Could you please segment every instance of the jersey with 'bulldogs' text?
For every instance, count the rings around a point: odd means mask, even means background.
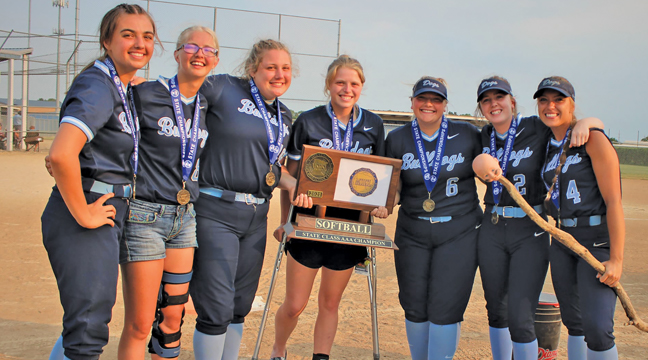
[[[332,129],[332,121],[326,110],[326,106],[320,106],[305,112],[298,117],[293,125],[293,133],[288,148],[288,155],[290,159],[298,161],[301,159],[301,151],[304,144],[330,149],[334,148]],[[357,107],[359,113],[355,121],[353,121],[353,139],[350,152],[362,154],[384,156],[384,126],[381,118],[373,113],[364,109]],[[343,143],[346,132],[347,126],[338,121],[338,125],[340,128],[340,135]]]
[[[448,120],[448,129],[444,155],[438,177],[438,181],[431,194],[431,198],[437,204],[432,212],[427,212],[422,208],[423,203],[428,197],[428,192],[425,185],[415,144],[412,134],[412,123],[407,124],[390,132],[387,137],[386,144],[386,156],[403,160],[400,177],[401,181],[400,203],[402,208],[409,216],[418,217],[456,216],[466,214],[474,210],[478,205],[478,200],[472,164],[473,159],[481,152],[481,143],[479,131],[475,126],[467,123]],[[423,141],[429,165],[431,169],[435,154],[439,131],[431,137],[422,132]]]
[[[558,210],[552,201],[550,207],[550,215],[555,218],[571,218],[606,214],[606,206],[599,189],[592,165],[591,159],[586,150],[586,145],[567,149],[567,157],[559,175],[560,187],[560,212],[558,217]],[[552,138],[542,175],[545,182],[550,186],[553,182],[555,171],[559,163],[560,143]],[[602,131],[594,128],[590,131]]]
[[[509,159],[506,177],[517,189],[520,193],[531,206],[542,204],[547,192],[544,184],[538,175],[542,168],[545,159],[546,145],[551,135],[551,130],[536,116],[521,118],[517,128],[516,138]],[[492,131],[495,131],[492,125],[488,124],[481,131],[482,152],[490,155],[490,138]],[[497,159],[501,163],[507,138],[508,133],[503,138],[496,134]],[[500,197],[499,206],[519,206],[503,187]],[[493,194],[493,185],[489,182],[484,198],[484,203],[488,205],[494,205]]]
[[[140,157],[136,187],[136,198],[150,202],[173,205],[177,205],[177,194],[182,188],[181,141],[169,90],[168,79],[161,77],[156,81],[147,82],[134,87],[134,93],[140,125]],[[191,203],[199,197],[198,177],[200,166],[199,157],[205,146],[208,136],[206,117],[207,102],[199,92],[201,109],[196,158],[192,171],[186,182],[185,188],[191,193]],[[187,146],[189,146],[189,137],[192,126],[196,103],[195,96],[188,99],[181,95],[181,100],[185,118],[185,127],[187,134]]]
[[[92,67],[80,73],[72,84],[62,104],[60,114],[60,123],[69,123],[83,131],[87,138],[87,142],[83,147],[79,155],[79,159],[81,170],[81,176],[114,185],[132,183],[133,177],[133,169],[130,161],[134,148],[132,130],[129,125],[122,101],[106,65],[97,60]],[[126,98],[130,101],[127,89],[123,87]]]
[[[261,114],[251,94],[249,81],[229,75],[221,74],[207,77],[200,91],[209,102],[206,121],[210,136],[201,157],[199,181],[201,187],[213,187],[243,193],[249,193],[260,198],[270,198],[273,190],[280,178],[281,170],[278,164],[272,166],[277,181],[273,187],[267,186],[265,178],[270,168],[270,164],[266,128]],[[284,132],[283,147],[277,163],[282,161],[286,154],[285,148],[288,143],[292,126],[291,111],[280,101],[276,100],[265,106],[270,116],[275,139],[278,135],[279,125],[277,119],[277,103],[280,103]]]

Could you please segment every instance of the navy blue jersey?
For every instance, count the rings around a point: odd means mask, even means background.
[[[533,206],[542,204],[547,193],[544,183],[539,175],[544,164],[546,145],[551,136],[551,130],[536,116],[521,118],[517,128],[516,138],[509,159],[506,177],[514,185],[527,202]],[[490,137],[495,128],[489,123],[481,131],[481,141],[483,148],[483,153],[490,153]],[[503,138],[496,134],[497,159],[501,162],[507,137],[508,133]],[[500,196],[499,206],[519,206],[510,196],[507,191],[503,190]],[[487,185],[487,190],[484,197],[484,203],[488,205],[494,205],[493,194],[493,183]]]
[[[304,144],[316,146],[329,149],[334,148],[332,129],[332,121],[328,114],[325,106],[319,106],[303,113],[298,117],[293,126],[293,133],[288,148],[288,155],[290,159],[298,161],[301,159],[301,151]],[[371,155],[384,156],[384,147],[385,139],[383,122],[381,118],[373,113],[364,109],[359,108],[359,113],[356,119],[353,123],[353,139],[350,152]],[[341,140],[344,141],[344,137],[346,132],[346,125],[339,122]]]
[[[571,218],[606,214],[606,206],[599,189],[590,158],[586,150],[586,145],[566,150],[567,158],[559,176],[560,186],[560,215],[551,201],[550,215],[555,218]],[[559,163],[560,143],[552,138],[546,160],[547,161],[542,174],[544,180],[550,187],[553,182],[555,171]],[[599,129],[590,129],[599,131]]]
[[[386,156],[403,160],[400,177],[402,188],[400,194],[401,209],[411,216],[454,216],[466,214],[478,207],[478,200],[472,164],[473,159],[481,152],[481,143],[479,131],[476,127],[468,123],[449,120],[447,138],[442,164],[438,177],[438,181],[431,194],[431,198],[437,204],[433,212],[426,212],[422,207],[424,200],[428,199],[428,192],[425,185],[412,133],[412,125],[409,123],[390,132],[387,137],[386,144]],[[431,168],[435,154],[438,134],[438,130],[432,137],[422,134],[428,161]]]
[[[85,133],[87,140],[79,155],[82,177],[90,178],[110,184],[128,184],[133,182],[133,169],[130,161],[134,148],[132,130],[129,125],[122,101],[108,69],[102,62],[96,60],[94,66],[80,73],[72,84],[62,104],[60,115],[60,123],[68,123],[75,126]]]
[[[181,146],[181,141],[169,91],[168,80],[162,77],[157,81],[146,82],[134,88],[141,133],[139,157],[139,165],[136,188],[136,198],[155,203],[174,205],[178,204],[176,196],[178,191],[182,189]],[[186,183],[186,188],[190,193],[192,202],[198,198],[199,192],[198,182],[199,164],[199,157],[206,143],[208,136],[206,121],[207,100],[200,93],[200,127],[198,135],[198,145],[195,163],[189,178]],[[181,100],[185,118],[185,127],[188,133],[193,126],[192,120],[195,110],[195,96],[189,99],[181,95]],[[188,134],[187,147],[190,139]]]
[[[201,157],[199,182],[201,187],[214,187],[244,193],[249,193],[261,198],[270,198],[273,188],[266,184],[265,177],[270,169],[268,143],[264,121],[251,95],[249,83],[245,80],[225,74],[208,76],[200,91],[209,103],[206,120],[210,138]],[[285,156],[292,125],[291,111],[279,101],[285,134],[280,160]],[[278,135],[277,108],[277,99],[271,104],[265,106],[272,117],[271,121],[275,139]],[[280,178],[281,168],[275,163],[273,169],[276,179]]]

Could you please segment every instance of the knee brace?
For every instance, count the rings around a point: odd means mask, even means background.
[[[159,326],[164,320],[162,309],[171,305],[181,305],[188,302],[189,293],[188,291],[184,294],[171,296],[165,290],[165,284],[182,284],[189,283],[193,272],[180,274],[164,272],[162,278],[157,304],[156,315],[152,328],[152,336],[149,345],[149,353],[154,354],[164,358],[174,358],[179,356],[180,350],[180,345],[172,348],[167,347],[167,345],[181,339],[181,327],[183,322],[181,319],[179,331],[171,334],[167,334],[162,331]],[[183,308],[182,319],[186,313]]]

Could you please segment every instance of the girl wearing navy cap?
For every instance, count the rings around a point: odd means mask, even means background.
[[[295,239],[290,239],[286,246],[288,252],[285,301],[277,311],[275,323],[275,341],[272,352],[272,359],[285,360],[287,340],[297,324],[299,315],[306,307],[316,275],[322,269],[322,277],[318,299],[318,316],[315,326],[313,360],[328,360],[338,325],[338,307],[355,265],[364,262],[368,252],[365,247]],[[291,139],[288,148],[288,171],[296,177],[303,144],[366,154],[384,155],[384,128],[381,118],[357,105],[365,80],[363,68],[357,60],[342,54],[329,65],[325,82],[325,92],[331,99],[327,105],[319,106],[300,115],[295,122]],[[327,216],[358,221],[359,211],[327,207]],[[287,192],[282,192],[282,225],[288,221],[289,200]],[[384,206],[372,210],[371,215],[386,219],[388,212]],[[274,234],[281,241],[283,231],[281,225]],[[306,209],[295,209],[300,213],[307,213]]]
[[[118,359],[144,359],[143,349],[153,323],[152,335],[148,347],[153,359],[179,357],[181,328],[192,270],[194,249],[197,245],[195,212],[192,205],[198,197],[199,157],[208,138],[207,126],[205,120],[207,101],[198,91],[207,75],[218,63],[218,42],[215,34],[210,28],[194,26],[184,30],[179,36],[174,54],[178,67],[177,75],[171,78],[162,78],[135,86],[135,97],[138,108],[141,137],[140,165],[135,196],[131,201],[120,253],[125,305],[124,327],[118,353]]]
[[[535,333],[534,322],[535,311],[548,267],[549,245],[549,235],[528,218],[498,182],[488,184],[484,200],[486,206],[478,241],[478,260],[488,315],[492,356],[496,360],[510,360],[513,352],[515,359],[534,360],[538,359],[538,346]],[[483,114],[490,123],[482,129],[481,140],[483,151],[498,159],[505,177],[514,184],[519,192],[532,207],[545,218],[542,203],[547,192],[538,174],[543,166],[546,144],[552,132],[536,117],[522,117],[517,111],[516,102],[509,82],[499,75],[482,80],[477,91],[477,114]],[[599,119],[589,118],[577,123],[572,136],[572,147],[586,143],[590,127],[603,127]]]
[[[400,178],[400,207],[396,229],[395,240],[400,249],[394,253],[399,289],[399,300],[405,312],[407,335],[412,359],[451,359],[456,351],[460,335],[460,325],[469,300],[477,266],[477,237],[482,215],[478,202],[475,180],[471,167],[472,161],[481,151],[479,130],[473,125],[463,122],[449,121],[444,114],[447,109],[447,93],[445,81],[439,78],[423,77],[414,86],[411,101],[414,118],[412,122],[390,132],[386,141],[386,156],[403,160]]]
[[[282,165],[292,126],[290,111],[278,98],[288,90],[291,83],[293,67],[290,53],[285,45],[275,40],[261,40],[253,46],[242,66],[243,76],[217,75],[208,77],[200,90],[209,103],[206,118],[209,138],[200,159],[200,197],[196,203],[198,247],[195,252],[193,276],[190,285],[190,293],[198,316],[193,339],[194,355],[196,359],[238,359],[244,320],[251,308],[256,292],[263,262],[266,242],[267,218],[270,197],[276,187],[294,192],[296,180],[287,173],[282,173]],[[310,207],[313,200],[301,193],[294,201],[295,205]]]
[[[534,96],[537,101],[539,117],[552,131],[552,137],[546,148],[546,155],[542,175],[549,193],[547,202],[550,214],[561,229],[569,233],[605,265],[606,272],[601,276],[582,259],[559,242],[552,242],[549,255],[553,285],[560,305],[562,319],[571,337],[584,337],[588,349],[575,341],[569,343],[569,359],[606,360],[618,359],[617,349],[615,345],[613,331],[616,294],[611,287],[617,284],[621,276],[625,236],[625,224],[621,200],[621,190],[619,161],[613,146],[602,130],[592,131],[586,144],[578,147],[570,147],[570,135],[575,123],[575,93],[573,87],[565,78],[553,76],[542,80]]]
[[[149,14],[138,5],[121,4],[110,10],[101,20],[99,41],[104,53],[99,59],[85,68],[74,80],[61,107],[59,129],[50,151],[51,169],[56,183],[42,217],[43,240],[60,291],[60,300],[64,310],[62,335],[53,350],[50,359],[98,359],[109,339],[109,325],[115,300],[118,275],[119,243],[127,216],[128,198],[132,197],[135,168],[138,160],[138,129],[133,108],[131,89],[127,85],[138,70],[147,64],[153,53],[156,31],[155,25]]]

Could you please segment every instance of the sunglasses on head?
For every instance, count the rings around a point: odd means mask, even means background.
[[[200,50],[202,50],[204,56],[207,57],[215,57],[218,53],[218,49],[211,47],[207,46],[203,47],[199,47],[198,45],[188,43],[181,45],[178,49],[177,47],[176,51],[182,49],[183,49],[185,53],[190,54],[195,54]]]

